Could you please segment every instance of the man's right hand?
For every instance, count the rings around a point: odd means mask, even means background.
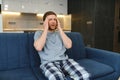
[[[46,18],[43,24],[44,30],[48,30],[48,26],[49,28],[48,23],[48,19]]]

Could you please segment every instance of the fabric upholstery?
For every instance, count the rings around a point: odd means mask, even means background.
[[[27,67],[29,66],[29,62],[28,49],[28,45],[27,40],[28,42],[27,34],[22,34],[6,33],[0,33],[0,70],[4,70],[16,68]]]
[[[69,37],[71,38],[72,42],[72,48],[66,51],[66,54],[68,54],[70,58],[75,59],[73,60],[78,60],[86,57],[85,48],[84,43],[83,45],[83,40],[81,34],[76,32],[72,32],[72,34],[66,33],[68,36]]]
[[[33,45],[34,45],[33,42],[34,44],[34,40],[33,36],[34,38],[34,33],[28,33],[28,36],[29,40],[28,41],[29,45],[28,49],[29,47],[29,53],[31,64],[31,66],[35,67],[39,67],[40,65],[40,59],[38,53],[35,49]]]
[[[0,80],[47,80],[43,74],[42,75],[42,71],[39,66],[40,66],[40,58],[38,54],[33,45],[34,39],[33,40],[34,33],[0,33]],[[66,33],[71,39],[73,44],[72,48],[66,51],[65,55],[66,54],[71,58],[75,60],[88,71],[91,75],[90,80],[117,80],[120,75],[120,54],[118,53],[113,52],[109,51],[92,48],[85,47],[82,36],[80,33],[74,32],[69,32],[71,33]],[[68,75],[66,76],[67,80],[71,80],[69,76]]]
[[[37,79],[34,74],[33,75],[32,69],[28,68],[17,68],[15,69],[8,70],[2,71],[0,71],[0,80],[37,80]]]
[[[96,61],[89,59],[81,59],[83,60],[78,60],[78,63],[82,66],[89,72],[92,77],[97,78],[97,77],[107,75],[114,72],[114,69],[110,66]]]

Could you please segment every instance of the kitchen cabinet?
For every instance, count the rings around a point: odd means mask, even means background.
[[[17,12],[32,13],[42,13],[42,14],[46,12],[47,11],[51,10],[56,12],[58,14],[67,14],[67,0],[11,0],[13,1],[9,0],[3,0],[3,5],[2,10],[5,10],[6,6],[8,8],[7,11]]]
[[[0,0],[0,4],[2,4],[2,0]]]
[[[18,2],[14,0],[14,1],[3,0],[2,9],[3,10],[10,11],[14,12],[20,11],[20,3],[18,3]],[[18,11],[16,11],[16,10],[17,10]]]
[[[35,7],[36,9],[35,5],[37,4],[33,4],[36,2],[32,3],[34,2],[31,0],[11,0],[13,1],[7,0],[3,0],[2,9],[4,11],[17,12],[31,13],[37,13],[34,11],[36,10]]]
[[[67,0],[53,0],[55,6],[54,9],[56,12],[56,13],[63,14],[67,14]],[[55,7],[56,7],[56,8],[55,9]]]
[[[40,0],[42,1],[38,0],[40,1],[38,7],[39,5],[39,9],[38,9],[40,13],[45,13],[45,12],[50,10],[53,11],[54,11],[58,14],[67,14],[67,0],[46,0],[48,1],[44,0]]]
[[[3,15],[5,14],[2,15],[3,25],[3,31],[5,32],[8,31],[6,32],[13,31],[35,31],[41,29],[39,30],[43,30],[43,25],[42,16],[36,16],[36,14],[32,13],[23,13],[20,15],[13,15],[15,16],[11,15],[5,15],[7,14]],[[64,31],[71,31],[71,15],[60,15],[62,16],[58,16],[58,18],[60,21],[61,27],[62,27]]]

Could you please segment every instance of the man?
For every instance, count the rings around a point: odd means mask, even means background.
[[[85,71],[83,67],[82,67],[76,62],[72,59],[69,59],[67,55],[65,54],[64,54],[67,48],[68,49],[72,47],[72,42],[70,38],[66,35],[62,29],[59,21],[57,17],[56,13],[52,12],[53,11],[49,11],[45,13],[43,17],[43,21],[44,21],[43,25],[44,29],[43,31],[36,31],[35,35],[34,36],[34,46],[36,50],[37,50],[41,60],[41,64],[40,67],[43,71],[44,75],[50,80],[64,80],[66,79],[65,75],[66,71],[72,79],[77,80],[89,80],[89,74]]]

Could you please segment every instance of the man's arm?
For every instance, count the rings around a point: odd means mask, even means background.
[[[60,33],[60,35],[66,48],[68,49],[72,47],[72,42],[70,38],[65,34],[60,25],[59,19],[58,21],[57,19],[58,25],[58,29]]]
[[[48,20],[46,19],[43,25],[44,29],[43,33],[42,34],[38,39],[34,41],[34,46],[37,51],[41,51],[43,48],[45,44],[48,30]]]

